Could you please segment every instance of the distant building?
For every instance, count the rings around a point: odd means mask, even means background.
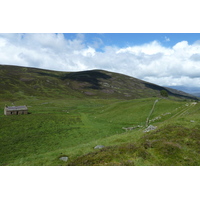
[[[27,106],[5,106],[4,111],[4,115],[15,115],[28,114],[28,110]]]

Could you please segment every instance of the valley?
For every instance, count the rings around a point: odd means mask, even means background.
[[[0,166],[91,166],[95,165],[110,166],[149,166],[200,165],[200,154],[199,150],[200,133],[199,118],[200,106],[197,98],[183,93],[168,91],[169,97],[162,97],[160,91],[166,88],[141,81],[134,78],[110,72],[96,71],[67,73],[11,66],[1,66],[0,71],[1,76],[0,107]],[[29,114],[27,115],[17,115],[7,116],[3,115],[3,111],[5,104],[10,105],[27,105]],[[149,116],[149,125],[156,127],[154,131],[144,132],[147,127],[146,121]],[[93,149],[98,145],[103,145],[102,149]],[[156,100],[160,100],[155,105],[153,111],[151,112],[153,105]],[[68,157],[67,161],[60,160],[61,157]],[[132,127],[131,129],[122,129]]]

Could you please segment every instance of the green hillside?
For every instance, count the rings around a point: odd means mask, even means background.
[[[109,98],[122,99],[131,99],[151,97],[161,97],[160,91],[166,90],[170,96],[181,98],[193,99],[197,99],[197,97],[175,90],[168,88],[166,88],[150,83],[128,76],[121,74],[100,70],[96,70],[77,72],[61,72],[32,68],[12,66],[0,65],[0,99],[14,101],[14,100],[36,98],[98,98],[111,99]]]
[[[152,86],[146,87],[143,81],[119,74],[97,70],[82,72],[67,73],[28,68],[9,66],[0,66],[1,89],[0,106],[0,153],[0,166],[37,166],[48,165],[54,166],[67,165],[71,166],[78,165],[140,165],[200,165],[200,154],[199,150],[200,132],[199,119],[200,104],[195,100],[189,99],[189,96],[185,99],[182,94],[173,94],[169,92],[170,96],[167,98],[161,98],[158,88],[163,89],[164,88],[148,83]],[[28,105],[29,115],[20,115],[4,116],[3,111],[5,104],[10,105]],[[153,126],[155,130],[146,131],[149,125]],[[104,145],[103,149],[93,149],[98,145]],[[68,157],[67,161],[60,160],[61,157]]]

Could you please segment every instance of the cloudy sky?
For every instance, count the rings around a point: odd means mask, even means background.
[[[19,33],[5,34],[0,34],[0,64],[5,64],[16,65],[62,71],[78,71],[94,69],[102,69],[110,71],[122,73],[131,76],[160,85],[171,86],[181,85],[192,86],[196,86],[200,85],[200,34],[184,34],[180,33],[172,34],[166,33],[154,34],[143,33],[145,34],[135,33],[105,33],[98,34],[90,33],[66,34],[46,33],[42,34],[38,33],[33,34],[29,33],[23,34]]]

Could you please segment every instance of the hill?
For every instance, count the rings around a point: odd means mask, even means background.
[[[35,98],[75,98],[73,97],[82,98],[104,98],[108,99],[112,98],[123,99],[131,99],[151,97],[160,97],[160,90],[166,90],[170,96],[181,98],[193,99],[197,99],[197,97],[175,90],[169,88],[163,87],[150,83],[128,76],[121,74],[100,70],[95,70],[76,72],[62,72],[16,66],[0,65],[0,84],[1,88],[0,95],[0,99],[9,100],[14,100],[30,98],[30,97]]]
[[[197,101],[192,101],[190,96],[174,91],[124,75],[100,70],[95,70],[80,72],[59,72],[32,68],[9,66],[0,66],[0,77],[1,81],[0,100],[0,141],[0,165],[7,166],[33,166],[88,165],[184,165],[200,165],[199,143],[200,135],[199,117],[200,105]],[[27,105],[29,114],[27,115],[18,115],[4,116],[3,111],[5,104],[9,105],[12,103],[16,105]],[[171,96],[168,98],[160,98],[160,90],[166,89]],[[153,126],[155,130],[146,131],[149,125]],[[97,145],[104,146],[102,149],[95,149]],[[60,160],[64,157],[67,161]]]

